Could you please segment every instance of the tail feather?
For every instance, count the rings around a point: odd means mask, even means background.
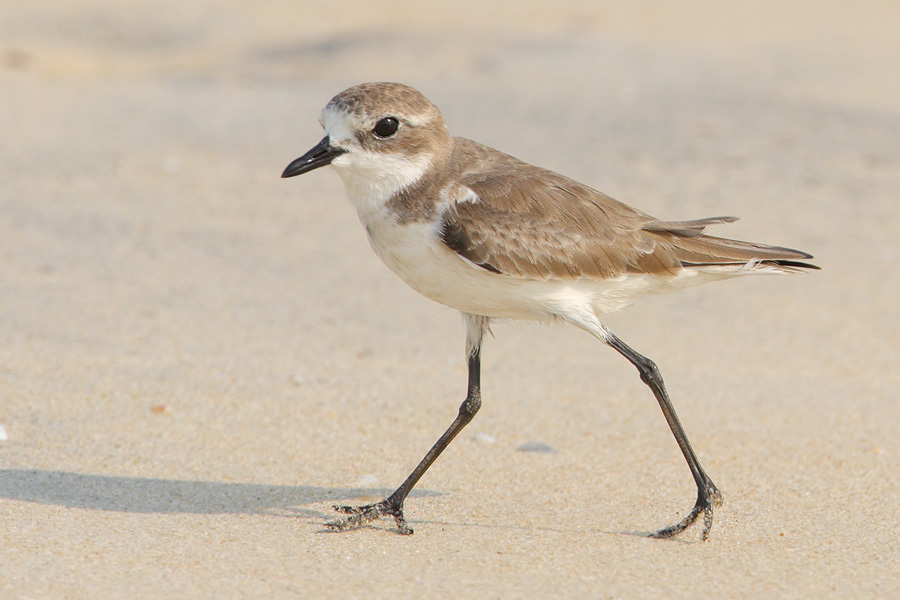
[[[796,259],[812,259],[812,255],[801,251],[788,248],[703,235],[689,238],[677,238],[672,240],[678,260],[686,267],[734,266],[749,271],[773,271],[789,273],[801,272],[806,269],[818,270],[819,266]]]
[[[715,217],[711,218],[678,222],[654,221],[643,228],[667,239],[675,253],[676,258],[686,267],[734,267],[742,271],[762,272],[766,271],[791,273],[800,272],[806,269],[819,269],[818,266],[802,261],[814,257],[805,252],[789,248],[711,236],[701,233],[709,225],[735,222],[736,217]]]
[[[738,217],[728,216],[720,216],[687,221],[662,221],[654,220],[644,225],[643,229],[654,232],[665,233],[669,233],[685,237],[694,237],[700,235],[707,227],[711,225],[732,223],[738,220]]]

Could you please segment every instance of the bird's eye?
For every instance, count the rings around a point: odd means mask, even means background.
[[[399,125],[399,123],[397,119],[393,117],[385,117],[378,122],[373,129],[373,133],[378,137],[382,138],[386,138],[391,136],[397,132]]]

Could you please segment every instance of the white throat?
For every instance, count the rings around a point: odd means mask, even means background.
[[[366,151],[357,147],[335,159],[331,164],[342,179],[347,194],[361,216],[374,212],[380,212],[389,200],[401,191],[420,180],[431,165],[431,154],[421,154],[411,158],[405,155]]]

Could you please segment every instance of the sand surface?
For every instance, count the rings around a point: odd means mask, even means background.
[[[898,294],[900,290],[900,4],[888,2],[541,2],[491,3],[319,2],[4,0],[0,5],[0,404],[0,576],[0,598],[791,598],[888,598],[900,596],[900,397]],[[726,498],[707,544],[693,531],[673,542],[638,535],[678,520],[692,505],[695,487],[655,402],[626,361],[582,332],[559,327],[497,324],[484,349],[484,408],[422,481],[406,506],[415,536],[398,536],[390,522],[339,535],[323,531],[332,503],[378,497],[397,485],[454,416],[466,388],[459,314],[420,297],[392,275],[371,252],[336,175],[326,169],[292,180],[278,179],[283,167],[319,140],[318,111],[333,94],[356,82],[386,79],[415,84],[441,107],[452,131],[565,173],[663,219],[740,215],[743,220],[714,232],[813,252],[823,270],[803,277],[753,277],[647,299],[605,321],[615,333],[659,364],[690,438]],[[526,441],[548,444],[556,453],[517,452]]]

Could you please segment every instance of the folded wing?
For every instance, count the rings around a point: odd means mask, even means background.
[[[532,279],[612,279],[626,274],[641,273],[676,276],[685,268],[716,267],[787,272],[818,267],[801,261],[812,256],[793,249],[707,236],[702,231],[709,225],[733,222],[735,217],[718,217],[689,221],[660,221],[564,176],[523,163],[511,157],[504,157],[504,161],[494,165],[481,164],[478,173],[463,174],[461,181],[464,187],[457,194],[463,201],[450,198],[442,215],[441,231],[444,244],[468,261],[494,273]]]

